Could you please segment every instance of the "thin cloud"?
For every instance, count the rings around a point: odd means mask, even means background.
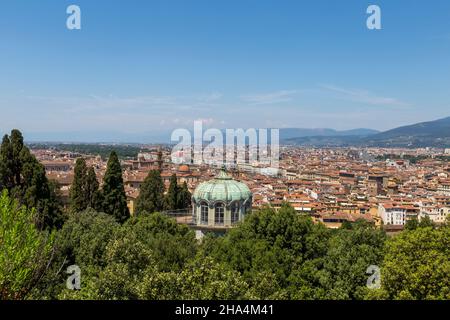
[[[348,89],[332,85],[321,85],[320,87],[329,91],[339,94],[341,98],[347,99],[351,101],[359,102],[372,105],[404,107],[411,105],[395,98],[379,96],[372,93],[366,90]]]
[[[270,104],[293,101],[292,100],[293,95],[297,93],[297,90],[283,90],[269,93],[259,94],[254,94],[241,96],[241,99],[245,102],[256,105],[265,104]]]
[[[70,97],[58,96],[54,97],[48,96],[26,96],[27,100],[40,103],[49,108],[61,110],[68,113],[89,112],[93,112],[97,113],[106,111],[113,112],[120,112],[127,110],[137,112],[149,112],[147,111],[159,112],[168,110],[202,110],[207,107],[211,107],[215,106],[214,102],[222,98],[222,94],[215,92],[216,93],[201,94],[193,96],[141,96],[121,97],[114,95],[91,95],[84,97]]]
[[[211,102],[219,100],[223,97],[223,94],[219,92],[211,92],[213,93],[203,94],[196,96],[196,99],[202,102]]]

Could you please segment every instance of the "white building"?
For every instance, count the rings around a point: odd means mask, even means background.
[[[429,217],[432,222],[440,224],[446,222],[446,218],[450,213],[450,208],[448,207],[436,206],[430,206],[422,207],[421,205],[420,212],[420,219],[424,218],[425,217]]]
[[[450,196],[450,182],[446,181],[448,182],[442,182],[439,184],[437,189],[438,193],[446,196]]]
[[[391,203],[380,203],[378,209],[378,215],[382,220],[385,225],[405,225],[408,220],[415,218],[419,219],[419,208],[411,205],[395,205]]]

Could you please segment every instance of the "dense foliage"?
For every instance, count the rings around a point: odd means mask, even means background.
[[[140,192],[136,202],[136,208],[135,210],[137,214],[159,212],[164,210],[171,211],[186,210],[190,208],[191,202],[191,194],[188,189],[186,182],[185,182],[180,186],[178,183],[176,173],[171,176],[167,193],[165,193],[165,187],[159,170],[150,170],[142,185],[140,187]]]
[[[24,299],[37,284],[46,272],[52,257],[52,245],[54,234],[39,231],[35,225],[36,214],[35,210],[29,210],[24,206],[20,206],[16,200],[10,200],[7,190],[4,190],[0,198],[0,300],[13,299]]]
[[[322,224],[316,224],[308,217],[299,216],[291,207],[285,206],[278,211],[268,208],[252,213],[243,223],[223,236],[207,235],[201,242],[197,241],[192,230],[159,213],[143,214],[131,218],[121,225],[110,215],[89,210],[77,213],[72,213],[55,239],[55,257],[50,269],[29,297],[51,299],[449,299],[449,227],[418,227],[388,239],[383,232],[364,222],[358,222],[348,227],[335,230],[326,229]],[[81,268],[81,290],[70,290],[65,287],[67,276],[65,269],[74,263]],[[365,272],[370,265],[381,266],[381,289],[370,289],[366,286],[369,275]]]
[[[180,186],[178,183],[176,174],[173,174],[170,179],[169,187],[166,195],[165,196],[165,202],[164,206],[166,210],[174,211],[179,210],[185,210],[191,207],[191,194],[188,189],[187,183],[185,182]]]
[[[405,232],[386,242],[386,254],[383,261],[382,288],[370,293],[374,298],[391,299],[450,299],[450,228],[448,225],[438,229],[431,227],[419,227],[413,230]]]
[[[136,208],[135,210],[137,214],[146,213],[150,213],[163,210],[164,206],[164,193],[165,189],[163,181],[160,174],[159,170],[151,170],[148,174],[141,186],[140,189],[139,195],[136,201]]]

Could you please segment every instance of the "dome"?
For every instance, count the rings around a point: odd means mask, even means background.
[[[190,172],[190,169],[188,165],[180,165],[178,169],[179,172]]]
[[[237,181],[232,179],[225,171],[226,170],[221,170],[219,174],[212,180],[207,182],[204,182],[198,185],[193,194],[194,202],[199,202],[205,200],[209,202],[222,201],[228,203],[234,201],[244,201],[252,197],[252,194],[246,184]]]

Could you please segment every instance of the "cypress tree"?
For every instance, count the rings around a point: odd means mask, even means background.
[[[11,131],[10,139],[12,150],[12,170],[14,181],[16,185],[21,185],[21,176],[22,166],[28,163],[25,161],[33,162],[33,159],[36,160],[34,157],[27,157],[31,154],[27,148],[24,148],[24,143],[22,133],[18,130],[15,129]],[[24,162],[22,158],[27,158]],[[21,155],[22,151],[24,151],[22,155]]]
[[[107,169],[104,178],[104,182],[102,190],[103,198],[103,211],[115,217],[117,221],[121,223],[127,220],[130,216],[129,210],[127,206],[121,167],[116,152],[112,151],[108,160]]]
[[[165,198],[165,205],[167,210],[174,210],[179,209],[179,192],[180,190],[177,183],[177,179],[176,174],[173,174],[170,179],[170,183],[169,188],[167,194]]]
[[[99,184],[93,167],[90,167],[87,174],[85,187],[87,200],[87,207],[93,208],[94,210],[101,211],[102,209],[102,200],[101,193],[99,190]]]
[[[163,210],[164,204],[164,184],[162,179],[159,170],[151,170],[144,181],[140,188],[140,192],[138,197],[136,201],[136,212],[139,214],[144,212],[151,213],[157,212]]]
[[[10,191],[14,186],[14,178],[12,169],[13,167],[13,156],[11,143],[8,135],[3,136],[2,144],[0,150],[0,189],[6,189]]]
[[[56,196],[56,188],[55,184],[51,184],[47,179],[44,166],[40,163],[24,144],[23,136],[19,130],[12,130],[10,136],[4,135],[0,149],[0,188],[8,190],[10,195],[14,198],[18,200],[19,204],[27,206],[29,208],[35,208],[37,212],[36,226],[40,229],[59,227],[63,224],[60,205]]]
[[[74,172],[74,179],[70,190],[71,210],[74,212],[81,212],[85,210],[88,206],[88,202],[86,190],[87,170],[85,159],[79,157],[76,161]]]
[[[191,205],[191,194],[188,188],[186,181],[185,181],[179,191],[178,198],[178,209],[186,209],[190,207]]]

